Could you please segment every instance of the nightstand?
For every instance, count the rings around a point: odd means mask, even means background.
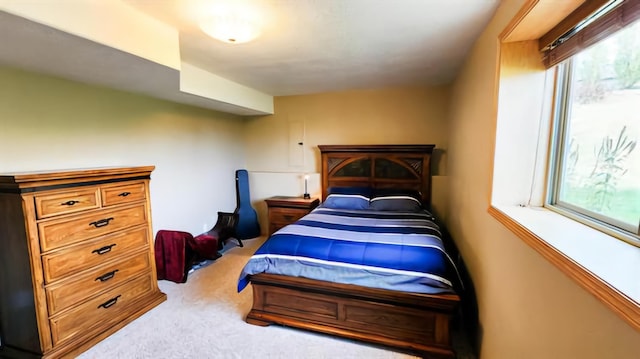
[[[315,198],[305,199],[301,197],[275,196],[265,200],[268,208],[269,228],[269,236],[279,229],[296,221],[311,211],[319,205],[319,199]]]

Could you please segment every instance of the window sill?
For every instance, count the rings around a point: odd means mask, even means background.
[[[538,207],[526,207],[499,205],[493,205],[488,209],[489,213],[544,257],[623,318],[635,329],[640,330],[640,282],[637,278],[637,271],[640,266],[640,248],[634,246],[549,210]]]

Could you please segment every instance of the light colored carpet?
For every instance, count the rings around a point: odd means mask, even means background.
[[[244,242],[245,248],[237,247],[232,240],[227,243],[222,257],[189,274],[187,282],[182,284],[165,281],[159,281],[160,288],[168,297],[167,301],[161,304],[79,356],[80,359],[147,358],[342,358],[416,358],[408,355],[357,342],[275,325],[260,327],[245,323],[244,318],[251,308],[252,293],[250,286],[238,294],[236,289],[238,276],[243,266],[265,238],[261,237]]]

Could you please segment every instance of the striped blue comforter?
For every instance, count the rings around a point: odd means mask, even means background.
[[[438,226],[432,220],[431,215],[425,212],[388,212],[364,210],[341,210],[319,207],[300,220],[277,231],[258,249],[242,270],[238,285],[238,292],[246,287],[252,274],[269,273],[393,290],[431,294],[453,292],[451,280],[447,279],[453,264],[444,249]]]

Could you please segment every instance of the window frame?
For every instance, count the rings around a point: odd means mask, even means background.
[[[522,157],[504,157],[498,147],[498,138],[505,137],[501,130],[503,123],[510,124],[514,121],[540,121],[552,119],[556,97],[553,88],[557,74],[552,66],[548,66],[545,56],[539,56],[548,43],[545,38],[553,40],[558,37],[546,36],[554,32],[561,35],[609,0],[586,2],[575,0],[566,8],[551,7],[541,0],[527,0],[499,34],[497,38],[494,97],[495,139],[492,177],[490,181],[488,214],[559,270],[602,303],[633,328],[640,331],[640,293],[635,274],[640,253],[640,248],[574,220],[549,208],[521,202],[525,193],[512,193],[511,188],[499,185],[502,178],[525,180],[520,173]],[[526,90],[540,87],[532,75],[546,74],[552,78],[542,99],[534,98],[523,104],[521,92],[507,91],[503,98],[502,87],[517,82],[517,87]],[[547,159],[550,148],[542,145],[540,149],[541,158],[545,158],[546,167],[539,176],[535,170],[532,179],[536,192],[540,191],[540,206],[545,202],[549,167]],[[623,6],[635,15],[640,14],[640,0],[631,0]],[[552,122],[541,123],[541,134],[550,134]],[[543,112],[541,118],[532,108],[526,106],[542,106]],[[615,263],[614,267],[602,261],[602,254]],[[534,151],[526,139],[522,137],[523,143],[529,145],[526,150]],[[621,16],[625,20],[630,16]]]
[[[555,106],[553,113],[550,148],[548,161],[549,167],[549,175],[547,181],[547,194],[544,205],[560,214],[601,231],[618,239],[623,240],[633,245],[640,247],[640,226],[636,227],[616,219],[590,210],[560,199],[563,175],[566,158],[566,146],[569,124],[571,117],[572,87],[574,72],[573,58],[581,52],[580,51],[554,67],[556,73],[555,92]]]

